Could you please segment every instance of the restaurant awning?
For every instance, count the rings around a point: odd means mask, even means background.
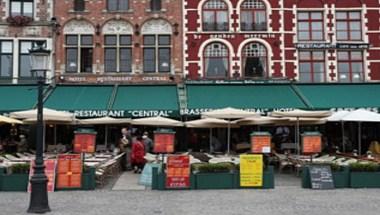
[[[37,86],[35,85],[1,85],[0,88],[0,96],[1,100],[0,105],[0,112],[8,112],[21,110],[30,109],[34,107],[36,103],[37,99]]]
[[[187,110],[182,110],[182,114],[187,115],[198,115],[202,112],[212,109],[216,109],[230,107],[263,112],[271,111],[275,109],[281,109],[298,108],[303,109],[308,108],[307,106],[292,88],[291,84],[258,84],[246,85],[238,84],[234,85],[214,84],[189,84],[186,86],[187,92]]]
[[[128,86],[118,86],[117,89],[111,110],[116,111],[125,111],[125,117],[131,117],[135,118],[146,117],[158,116],[169,117],[179,117],[179,106],[177,89],[177,85],[130,85]]]
[[[380,107],[380,100],[378,95],[380,91],[380,85],[368,83],[369,84],[316,84],[294,85],[295,90],[299,92],[302,96],[307,104],[312,108],[317,109],[350,108],[376,108],[376,109]]]
[[[45,107],[51,108],[53,109],[74,112],[76,116],[83,117],[98,117],[108,115],[108,108],[111,101],[113,92],[114,90],[114,86],[99,86],[87,85],[83,86],[65,85],[60,85],[55,87],[54,91],[50,94],[45,102]]]

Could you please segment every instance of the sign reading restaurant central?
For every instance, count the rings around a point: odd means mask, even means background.
[[[119,118],[122,117],[152,117],[156,116],[169,117],[175,115],[174,111],[166,110],[134,110],[130,111],[120,110],[76,110],[78,111],[74,111],[74,115],[79,118],[89,118],[106,117],[106,116]]]

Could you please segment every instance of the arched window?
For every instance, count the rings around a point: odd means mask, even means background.
[[[222,0],[208,0],[203,6],[203,10],[202,8],[203,14],[203,30],[206,31],[228,31],[229,27],[228,18],[228,7],[226,3]]]
[[[266,9],[266,7],[264,3],[260,0],[245,0],[241,5],[240,22],[241,30],[244,31],[262,31],[267,30]]]
[[[242,67],[244,72],[244,76],[246,77],[261,78],[266,78],[268,73],[267,72],[267,51],[265,47],[261,44],[257,43],[249,43],[244,47],[242,55]]]
[[[224,78],[228,77],[229,71],[229,52],[227,46],[221,43],[217,42],[209,44],[205,49],[204,52],[204,59],[205,77],[210,78]]]
[[[158,19],[154,20],[147,21],[142,27],[143,41],[143,69],[144,73],[166,73],[171,72],[171,47],[172,28],[170,24],[166,21],[162,19]]]

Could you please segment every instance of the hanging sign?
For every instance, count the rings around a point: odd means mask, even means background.
[[[263,185],[263,155],[240,155],[240,186],[243,187],[262,187]]]
[[[87,133],[77,132],[73,132],[75,133],[74,142],[74,152],[77,153],[93,153],[95,152],[96,138],[96,132]]]
[[[167,162],[166,186],[166,188],[189,188],[190,186],[190,162],[189,156],[185,155],[177,155],[173,156],[169,156]]]
[[[271,153],[271,137],[270,133],[266,132],[253,132],[251,135],[251,152],[254,153]]]
[[[55,184],[55,179],[56,173],[55,175],[56,167],[56,160],[54,159],[49,159],[44,161],[45,169],[45,174],[48,179],[47,187],[47,191],[50,192],[54,192]],[[32,160],[31,163],[33,165],[30,165],[29,177],[28,192],[31,192],[32,188],[30,181],[30,180],[34,173],[34,170],[35,160]]]
[[[174,152],[174,146],[175,132],[163,131],[155,131],[154,134],[154,152],[157,153],[170,153]]]
[[[302,150],[304,154],[308,154],[319,153],[322,151],[322,141],[321,134],[318,132],[309,132],[301,135],[302,137]]]
[[[57,179],[57,188],[80,188],[81,186],[82,170],[82,159],[80,154],[59,154],[58,157]]]

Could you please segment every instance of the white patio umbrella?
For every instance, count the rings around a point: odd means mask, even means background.
[[[243,118],[232,122],[238,123],[236,124],[241,125],[266,125],[279,123],[283,122],[285,123],[290,120],[285,118],[270,117],[264,116],[260,116],[262,117],[251,117]]]
[[[73,120],[74,118],[74,114],[68,112],[60,111],[55,110],[47,108],[43,108],[43,118],[46,118],[50,120],[58,120],[56,121],[65,120]],[[14,118],[20,119],[24,119],[37,118],[37,109],[31,109],[29,110],[13,112],[10,113],[10,116]]]
[[[79,124],[90,125],[105,125],[105,142],[104,144],[106,148],[108,144],[108,125],[109,125],[130,124],[132,120],[129,118],[115,118],[106,116],[106,117],[95,118],[79,120]]]
[[[155,117],[149,117],[137,119],[133,119],[131,122],[131,124],[136,125],[157,126],[172,127],[180,127],[184,125],[183,122],[159,116]]]
[[[342,121],[345,121],[358,122],[358,141],[359,155],[361,155],[361,123],[364,122],[380,122],[380,114],[362,109],[358,109],[349,113],[342,118]]]
[[[230,120],[232,119],[236,119],[248,117],[259,117],[260,115],[254,112],[245,111],[243,110],[230,107],[226,107],[228,108],[219,109],[202,113],[202,117],[207,117],[223,119],[228,119],[229,123],[228,125],[227,144],[228,149],[227,151],[228,155],[230,152],[230,135],[231,125]]]
[[[0,124],[23,124],[23,122],[19,120],[11,118],[12,117],[8,117],[1,115],[0,116]]]
[[[202,119],[194,120],[185,122],[185,126],[187,127],[196,128],[209,128],[210,130],[209,145],[210,143],[210,153],[212,149],[212,129],[215,128],[227,128],[229,124],[231,124],[235,127],[235,123],[230,123],[229,121],[221,119],[213,118],[204,118]]]
[[[345,144],[346,146],[345,139],[344,123],[345,122],[341,119],[351,112],[344,110],[339,110],[341,111],[333,112],[333,114],[331,116],[326,118],[328,122],[341,122],[342,141],[342,149],[344,153],[345,151]]]
[[[299,142],[300,144],[299,135],[300,119],[303,119],[308,120],[305,118],[325,118],[331,116],[331,111],[309,111],[297,109],[287,112],[275,111],[271,113],[271,116],[278,117],[288,117],[295,118],[296,124],[296,145],[298,154],[300,153],[300,149]]]

